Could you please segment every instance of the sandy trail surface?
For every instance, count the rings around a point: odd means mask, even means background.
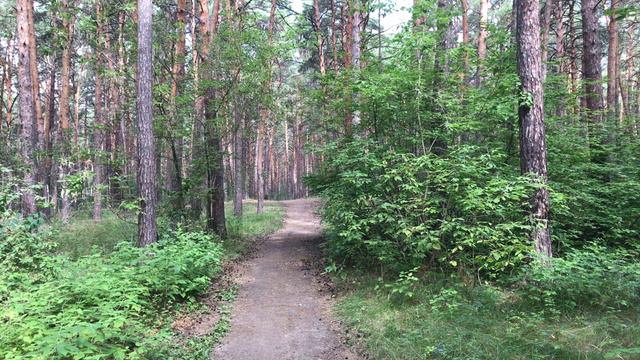
[[[239,290],[232,314],[230,331],[214,351],[214,359],[219,360],[314,360],[357,359],[356,355],[349,351],[342,342],[337,323],[331,314],[331,293],[323,290],[322,280],[317,275],[318,248],[321,238],[321,226],[315,211],[319,203],[311,199],[303,199],[282,202],[287,210],[284,227],[266,239],[254,257],[243,264],[238,281]]]

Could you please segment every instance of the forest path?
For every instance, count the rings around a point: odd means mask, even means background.
[[[320,222],[314,212],[318,204],[317,200],[301,199],[282,202],[287,210],[283,229],[268,237],[261,245],[255,257],[245,262],[238,281],[239,290],[232,314],[230,331],[220,345],[215,348],[214,355],[215,360],[319,360],[358,359],[342,344],[336,322],[330,312],[331,298],[329,293],[321,292],[322,282],[316,275],[314,263],[318,258],[318,246],[321,240]]]

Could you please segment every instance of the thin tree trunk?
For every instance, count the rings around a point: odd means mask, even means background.
[[[37,141],[42,146],[44,138],[44,121],[40,99],[39,77],[35,29],[34,4],[33,0],[29,0],[27,5],[29,6],[28,15],[28,32],[30,40],[29,45],[30,61],[29,65],[32,82],[32,95],[34,103],[35,114],[37,126]]]
[[[521,81],[521,93],[529,100],[519,103],[521,159],[521,171],[523,175],[530,175],[535,177],[537,181],[545,185],[547,181],[547,158],[543,108],[544,104],[543,77],[541,59],[539,8],[538,0],[517,0],[517,19],[516,32],[518,73]],[[545,186],[535,191],[531,201],[531,216],[534,223],[534,229],[531,236],[537,252],[548,257],[552,256],[551,240],[549,230],[549,193]]]
[[[569,49],[568,48],[569,56],[569,62],[570,84],[570,88],[571,94],[576,95],[578,91],[578,67],[577,65],[578,59],[576,42],[577,36],[576,37],[575,14],[575,0],[571,0],[568,17],[569,27],[569,43],[568,41]],[[576,114],[578,113],[580,108],[578,103],[574,101],[573,108],[573,113]]]
[[[171,102],[172,122],[179,124],[183,120],[179,117],[176,99],[180,94],[181,83],[184,72],[184,62],[186,50],[185,37],[186,11],[186,0],[178,0],[176,17],[177,23],[176,29],[177,35],[174,57],[174,63],[172,69]],[[168,189],[176,194],[173,204],[173,208],[175,212],[181,212],[183,208],[182,179],[182,159],[183,145],[182,134],[175,138],[169,129],[169,139],[170,143],[169,150],[171,165],[167,167]]]
[[[241,217],[243,213],[244,185],[245,171],[245,160],[243,155],[244,149],[243,135],[244,131],[244,120],[240,108],[239,101],[237,98],[233,107],[234,125],[233,138],[234,178],[234,187],[233,214],[237,217]]]
[[[217,129],[218,113],[213,108],[213,101],[216,96],[216,90],[208,84],[202,102],[202,106],[204,110],[204,117],[207,128],[205,132],[207,139],[207,178],[209,186],[207,200],[207,228],[223,238],[227,236],[224,203],[224,164],[222,143],[219,129]],[[200,58],[203,62],[203,65],[208,65],[211,36],[210,32],[211,27],[209,21],[218,21],[218,19],[210,19],[208,11],[208,0],[200,0],[199,9],[199,15],[200,25],[198,29],[198,33],[200,42]],[[199,70],[209,77],[212,75],[211,70],[203,66]],[[213,80],[209,78],[204,78],[207,80]]]
[[[103,131],[104,123],[103,104],[102,73],[102,66],[101,54],[97,52],[95,67],[95,89],[94,130],[93,139],[94,153],[94,173],[93,196],[94,203],[93,212],[93,218],[96,223],[102,219],[102,191],[104,172],[104,129]],[[97,1],[96,6],[97,30],[97,38],[98,44],[103,44],[102,38],[104,35],[102,8],[101,2]]]
[[[467,48],[469,45],[469,25],[468,20],[469,0],[461,0],[462,20],[462,46],[464,47],[463,64],[464,73],[463,76],[463,82],[466,83],[469,69],[469,53]]]
[[[565,74],[566,70],[565,62],[566,64],[564,42],[564,35],[563,0],[556,0],[554,12],[556,28],[556,42],[555,46],[556,56],[556,61],[557,65],[556,70],[557,74],[562,76],[563,89],[561,89],[559,103],[555,113],[559,116],[566,116],[566,100],[564,95],[566,88],[566,78]]]
[[[339,65],[338,62],[337,36],[336,15],[336,7],[335,0],[330,0],[331,6],[331,41],[333,61],[333,68],[336,75],[338,74]]]
[[[138,219],[138,245],[142,247],[149,245],[157,240],[156,216],[156,204],[157,200],[156,181],[155,142],[153,133],[152,102],[153,69],[152,54],[152,0],[138,0],[138,53],[137,76],[137,90],[138,104],[137,108],[138,118],[138,152],[139,162],[137,175],[140,200],[140,211]]]
[[[477,50],[478,52],[478,64],[476,76],[476,85],[480,86],[482,82],[483,70],[483,64],[486,59],[487,52],[486,41],[488,34],[488,9],[489,5],[488,0],[480,0],[480,16],[479,21],[478,46]]]
[[[70,116],[70,98],[71,76],[71,59],[73,43],[74,17],[69,8],[69,0],[63,0],[63,10],[64,12],[62,21],[64,34],[64,46],[62,55],[61,85],[59,111],[60,129],[60,136],[63,152],[63,157],[60,164],[61,200],[61,215],[63,224],[67,224],[70,217],[70,203],[67,177],[70,173],[69,148],[68,142],[69,138]]]
[[[290,160],[289,153],[289,136],[288,121],[286,118],[283,122],[284,147],[284,172],[283,176],[284,180],[284,192],[286,197],[288,198],[291,196],[290,185],[290,165],[289,158]]]
[[[10,128],[13,122],[12,114],[13,116],[13,85],[12,76],[13,52],[11,51],[7,51],[5,62],[3,65],[3,77],[4,95],[7,99],[6,104],[6,109],[5,122],[8,130]],[[9,49],[13,49],[13,37],[9,37],[7,41],[7,46]]]
[[[326,69],[324,51],[324,37],[322,36],[321,19],[319,3],[319,0],[313,0],[314,12],[314,31],[315,29],[317,43],[319,60],[319,67],[321,75],[324,76],[326,73]]]
[[[79,146],[79,129],[80,111],[81,91],[83,84],[83,66],[80,66],[80,71],[74,76],[75,80],[74,108],[74,147],[77,149]]]
[[[618,109],[618,98],[619,94],[618,89],[618,46],[617,11],[618,0],[611,0],[608,29],[608,37],[609,35],[608,48],[607,75],[607,108],[609,116],[614,119]]]
[[[55,207],[57,206],[56,195],[56,178],[53,163],[52,145],[51,132],[54,124],[55,114],[55,98],[56,72],[57,64],[55,50],[51,56],[51,62],[46,101],[46,114],[44,126],[44,147],[45,157],[42,169],[43,170],[44,190],[44,198]],[[43,211],[47,216],[51,216],[51,208],[47,208]]]
[[[264,209],[264,199],[265,195],[264,166],[265,159],[264,154],[264,141],[266,124],[269,118],[269,108],[263,104],[260,104],[260,117],[258,122],[258,126],[256,140],[256,176],[257,198],[257,213],[262,213]],[[276,0],[272,0],[268,27],[269,45],[273,45],[273,37],[275,24],[276,6]],[[263,87],[263,91],[265,98],[271,93],[272,63],[271,59],[268,59],[266,63],[268,75]]]
[[[541,56],[542,62],[543,84],[546,77],[547,72],[548,50],[550,33],[551,23],[551,16],[552,12],[553,0],[546,0],[544,7],[542,29],[541,50],[542,48]]]

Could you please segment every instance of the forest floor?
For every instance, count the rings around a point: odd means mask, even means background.
[[[340,359],[358,359],[356,355],[348,350],[344,344],[338,324],[331,312],[333,303],[330,287],[320,275],[318,264],[320,260],[319,247],[321,240],[321,226],[315,211],[319,201],[310,199],[302,199],[282,202],[287,211],[283,228],[266,239],[254,255],[240,265],[239,274],[236,278],[238,293],[232,312],[229,332],[224,340],[215,349],[214,358],[219,360],[266,359],[282,360],[309,359],[335,360]]]

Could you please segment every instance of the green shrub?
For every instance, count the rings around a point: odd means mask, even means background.
[[[569,252],[562,258],[554,258],[546,262],[534,262],[528,266],[523,276],[523,297],[528,305],[532,303],[548,312],[555,313],[588,309],[613,310],[619,310],[639,305],[640,301],[640,265],[636,255],[620,249],[616,250],[593,244],[582,250],[573,250]]]
[[[405,153],[398,153],[363,141],[349,144],[342,148],[335,147],[328,150],[326,169],[321,175],[308,179],[309,186],[326,198],[323,217],[331,233],[326,247],[329,257],[338,264],[350,263],[366,267],[379,266],[400,271],[424,264],[474,273],[479,272],[492,274],[509,272],[527,260],[533,247],[527,238],[532,226],[527,215],[529,197],[535,190],[531,182],[515,173],[503,169],[501,156],[491,153],[478,155],[477,149],[470,146],[452,147],[444,157],[433,154],[418,156]]]
[[[153,337],[152,328],[157,316],[156,312],[164,306],[178,301],[191,299],[207,290],[211,279],[221,272],[222,247],[217,239],[202,233],[186,233],[179,230],[159,243],[142,249],[123,243],[108,257],[97,255],[82,257],[75,261],[59,262],[55,278],[40,284],[34,284],[26,289],[13,291],[0,312],[0,359],[12,359],[126,358],[141,358]]]
[[[54,243],[48,240],[47,234],[40,232],[38,228],[42,220],[37,214],[25,218],[9,210],[0,213],[0,268],[3,273],[10,272],[23,272],[21,271],[42,273],[51,271],[50,256],[55,247]]]

